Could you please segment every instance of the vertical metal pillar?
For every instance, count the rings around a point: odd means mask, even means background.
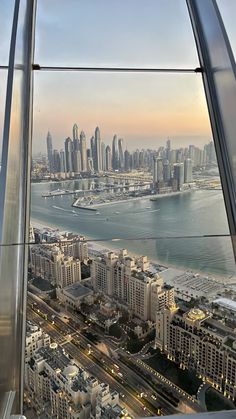
[[[22,409],[23,395],[23,382],[24,360],[26,299],[28,248],[23,244],[28,241],[30,177],[32,117],[32,73],[36,0],[15,0],[9,61],[3,139],[0,180],[0,315],[0,417],[4,417],[11,404],[13,413],[20,413]]]
[[[201,66],[203,70],[203,80],[215,145],[221,179],[229,226],[231,236],[235,255],[236,256],[236,167],[236,68],[235,61],[227,35],[217,4],[216,0],[186,0],[189,11],[195,37]]]

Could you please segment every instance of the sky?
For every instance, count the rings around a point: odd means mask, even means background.
[[[66,137],[72,135],[72,125],[77,122],[80,130],[84,130],[88,140],[92,135],[96,126],[100,127],[102,139],[109,144],[114,134],[124,139],[128,149],[147,147],[156,148],[164,144],[167,138],[171,138],[173,146],[184,146],[193,143],[200,147],[212,138],[205,98],[200,75],[192,74],[112,73],[82,72],[36,72],[34,76],[34,115],[33,152],[46,151],[46,137],[48,129],[52,134],[54,147],[60,149]],[[196,49],[185,0],[38,0],[36,28],[35,62],[43,66],[95,66],[167,68],[194,68],[199,65]],[[10,28],[13,0],[2,0],[0,8],[0,37],[5,40],[0,45],[0,63],[7,64]],[[229,14],[227,4],[236,9],[235,0],[217,0],[231,40],[236,40],[232,10]],[[5,79],[3,74],[0,80],[0,96],[4,98]],[[0,134],[2,122],[3,99],[0,108]]]

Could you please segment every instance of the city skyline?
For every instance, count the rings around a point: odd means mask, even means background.
[[[87,138],[93,135],[95,126],[99,126],[101,130],[101,140],[110,145],[115,132],[124,140],[124,145],[133,150],[137,148],[155,148],[158,141],[170,138],[175,146],[185,146],[193,142],[200,147],[212,138],[211,130],[201,77],[190,74],[167,75],[153,74],[141,74],[71,73],[69,78],[65,73],[54,73],[53,78],[44,73],[35,74],[33,144],[33,152],[44,151],[44,142],[45,134],[48,130],[52,133],[56,148],[68,135],[72,136],[71,126],[76,122],[80,130],[84,130]],[[67,91],[62,93],[58,86],[66,85]],[[47,97],[47,107],[45,107],[45,97]]]

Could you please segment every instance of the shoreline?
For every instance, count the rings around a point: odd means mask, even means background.
[[[199,270],[196,270],[190,267],[186,267],[181,265],[171,264],[167,265],[160,261],[155,259],[151,259],[148,257],[150,265],[158,265],[163,268],[163,272],[170,268],[177,270],[182,273],[190,272],[194,274],[199,274],[210,278],[216,282],[223,285],[227,281],[232,281],[236,282],[236,278],[235,274],[229,275],[225,274],[225,275]],[[96,238],[90,237],[86,235],[86,239],[88,243],[88,247],[98,252],[107,252],[111,251],[118,252],[124,247],[120,246],[116,247],[115,243],[120,243],[118,242],[126,239],[112,239],[107,242],[110,246],[105,246],[105,241],[97,242]],[[39,220],[35,219],[31,219],[30,223],[34,228],[45,229],[43,228],[53,231],[57,231],[61,233],[69,231],[68,230],[64,230],[60,227],[55,225],[48,225],[43,223]],[[131,256],[136,257],[140,257],[142,253],[138,254],[132,251],[128,251]],[[82,235],[84,234],[77,233],[75,234]]]

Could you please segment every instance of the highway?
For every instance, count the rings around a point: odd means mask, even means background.
[[[154,406],[151,410],[147,409],[145,405],[139,398],[132,394],[128,388],[122,384],[109,373],[90,358],[87,348],[83,350],[83,348],[77,346],[67,338],[57,331],[55,327],[48,320],[44,320],[44,324],[40,324],[42,321],[42,317],[31,309],[28,309],[27,314],[27,318],[40,326],[54,341],[62,346],[70,356],[74,358],[76,362],[97,378],[100,382],[104,382],[109,384],[111,391],[116,390],[120,395],[120,404],[128,410],[132,416],[136,417],[153,416],[157,416],[159,404],[156,410]],[[85,354],[86,350],[88,354]]]
[[[197,402],[189,400],[184,392],[177,392],[177,389],[167,386],[163,395],[163,377],[157,374],[151,374],[145,364],[139,362],[138,367],[142,369],[141,375],[135,371],[135,367],[136,360],[131,361],[131,358],[122,350],[122,361],[118,359],[113,359],[101,352],[93,342],[85,336],[82,330],[87,325],[76,317],[77,323],[74,322],[75,316],[67,314],[68,317],[72,316],[72,322],[66,323],[65,319],[60,318],[60,315],[38,297],[30,293],[28,297],[28,318],[41,326],[51,337],[55,341],[64,347],[68,354],[71,356],[87,370],[101,381],[109,384],[111,388],[119,392],[121,396],[120,398],[126,408],[135,416],[152,416],[161,411],[163,415],[179,413],[174,402],[167,395],[167,391],[171,389],[171,393],[185,404],[190,411],[201,411],[199,404]],[[41,317],[46,314],[48,318],[43,321]],[[161,383],[162,391],[156,390]],[[116,344],[112,344],[113,351]],[[100,339],[105,338],[101,334]]]

